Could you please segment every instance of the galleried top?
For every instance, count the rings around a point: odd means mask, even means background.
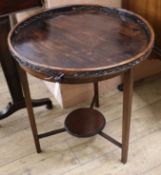
[[[154,40],[154,34],[152,29],[148,23],[141,17],[131,12],[121,9],[117,9],[98,6],[80,5],[82,6],[72,6],[56,9],[54,9],[41,13],[29,18],[16,26],[9,35],[9,46],[13,55],[22,66],[37,71],[46,73],[50,72],[60,72],[64,74],[77,76],[88,73],[97,76],[103,72],[103,77],[113,72],[117,73],[117,72],[128,69],[144,60],[150,54]]]

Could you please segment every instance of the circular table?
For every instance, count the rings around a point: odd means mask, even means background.
[[[8,40],[10,51],[21,67],[20,72],[21,79],[28,108],[29,117],[37,151],[41,153],[39,139],[66,131],[75,136],[82,137],[87,137],[99,134],[122,149],[122,162],[127,163],[129,136],[130,126],[131,108],[133,85],[133,67],[146,59],[151,52],[154,41],[154,34],[150,25],[141,17],[131,12],[122,9],[118,9],[99,6],[87,5],[79,5],[77,6],[69,6],[61,8],[49,10],[36,15],[29,18],[17,25],[10,33]],[[85,108],[77,109],[69,114],[66,119],[64,128],[41,134],[38,134],[34,117],[29,90],[25,71],[39,78],[47,81],[72,84],[79,83],[94,83],[95,87],[95,94],[92,102],[90,108]],[[96,102],[98,107],[98,81],[105,80],[119,75],[124,73],[124,86],[123,109],[123,121],[122,144],[102,131],[105,125],[105,118],[99,111],[93,108]]]

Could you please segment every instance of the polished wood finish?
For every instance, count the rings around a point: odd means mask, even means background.
[[[146,21],[138,16],[123,10],[118,10],[96,6],[75,6],[73,7],[69,7],[48,11],[32,17],[18,25],[10,34],[9,39],[9,43],[11,51],[14,56],[21,65],[27,69],[35,71],[45,77],[44,79],[62,83],[67,83],[74,82],[74,78],[76,83],[87,82],[92,82],[97,79],[98,80],[105,78],[111,74],[125,71],[144,60],[148,56],[153,44],[154,37],[152,29]]]
[[[7,41],[8,32],[12,29],[10,28],[18,22],[15,19],[14,15],[13,15],[9,17],[7,14],[8,12],[12,12],[16,10],[20,10],[24,8],[25,6],[25,9],[30,7],[30,8],[36,5],[35,1],[34,0],[32,4],[31,1],[17,1],[19,0],[13,1],[1,0],[0,3],[0,34],[1,32],[0,39],[0,61],[6,80],[11,96],[13,102],[9,102],[7,106],[4,110],[0,111],[0,120],[5,119],[18,110],[26,107],[26,106],[19,77],[16,64],[9,51]],[[33,106],[36,107],[44,105],[46,105],[48,109],[52,109],[52,103],[49,99],[45,98],[44,99],[34,100],[32,102]],[[41,3],[41,1],[37,1],[37,5]],[[1,15],[7,15],[2,17]]]
[[[115,63],[116,65],[121,62],[127,61],[129,59],[129,55],[133,57],[139,52],[144,50],[148,43],[147,36],[144,30],[141,26],[127,18],[123,20],[112,13],[107,16],[106,13],[102,13],[95,11],[87,10],[88,11],[76,13],[78,12],[76,11],[71,14],[71,12],[63,16],[52,18],[39,20],[24,27],[23,30],[17,29],[13,35],[12,42],[14,49],[18,54],[23,56],[26,61],[45,66],[48,64],[53,69],[62,71],[86,71],[104,69],[110,66]],[[106,30],[102,29],[103,22]],[[130,25],[130,29],[126,27]],[[20,34],[16,35],[17,31]],[[92,22],[95,20],[95,23]],[[134,41],[130,43],[130,41]],[[98,63],[98,59],[100,60]]]
[[[124,163],[126,163],[127,162],[128,152],[129,141],[130,129],[131,114],[132,102],[133,83],[133,69],[131,69],[124,73],[124,81],[123,79],[124,85],[123,102],[123,120],[122,125],[123,123],[122,132],[122,157],[121,161]]]
[[[104,116],[98,111],[94,109],[88,108],[81,108],[73,111],[68,115],[65,121],[65,127],[68,132],[73,135],[79,137],[88,137],[93,136],[99,133],[105,126],[106,121],[105,120]]]
[[[133,76],[132,74],[134,65],[135,66],[147,58],[151,52],[154,41],[154,34],[152,29],[148,23],[139,16],[125,10],[96,6],[91,6],[73,6],[46,11],[30,18],[19,24],[13,29],[8,38],[9,46],[12,54],[22,68],[33,75],[44,80],[62,83],[85,83],[90,82],[94,83],[95,93],[90,109],[78,109],[70,113],[65,120],[65,129],[73,135],[81,137],[91,136],[97,133],[122,149],[122,156],[121,161],[126,164],[127,160],[130,129],[130,125],[132,98]],[[105,122],[103,115],[99,112],[93,109],[95,103],[99,107],[98,96],[98,81],[110,78],[121,74],[124,73],[124,87],[123,110],[123,121],[122,144],[106,134],[102,132]],[[64,132],[64,129],[43,133],[42,138],[57,133]],[[31,102],[28,106],[30,116],[34,121]],[[33,129],[33,134],[39,136]],[[30,98],[28,94],[28,100]]]
[[[1,0],[0,3],[0,16],[2,15],[6,15],[14,12],[21,11],[25,9],[31,8],[39,6],[42,6],[42,1],[40,0],[26,0],[26,1],[24,0],[22,3],[22,0],[13,0],[15,1],[9,0]]]
[[[151,0],[153,1],[145,0],[141,0],[143,1],[137,0],[122,0],[122,7],[137,13],[144,17],[145,19],[149,21],[149,22],[152,26],[154,29],[156,37],[155,42],[155,46],[154,50],[156,54],[157,53],[159,57],[157,58],[161,58],[161,21],[161,0]]]

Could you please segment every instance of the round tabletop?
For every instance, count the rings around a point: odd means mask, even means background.
[[[152,49],[154,41],[154,34],[150,25],[141,17],[131,12],[121,9],[117,9],[98,6],[83,5],[79,6],[72,6],[46,11],[29,18],[17,25],[10,33],[8,40],[11,52],[22,67],[30,73],[38,77],[50,81],[67,82],[91,82],[91,81],[104,79],[108,77],[125,71],[140,63],[142,61],[149,55]]]

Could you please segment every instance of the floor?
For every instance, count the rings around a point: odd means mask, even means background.
[[[10,118],[0,121],[0,175],[90,175],[88,174],[97,175],[161,175],[161,75],[157,76],[140,82],[135,85],[133,103],[129,158],[128,164],[124,165],[120,162],[120,149],[110,143],[101,137],[97,136],[85,139],[80,139],[73,137],[66,133],[61,134],[49,137],[41,140],[41,145],[44,153],[36,154],[31,133],[29,126],[26,110],[22,110],[12,115]],[[48,131],[54,128],[56,129],[62,127],[65,116],[73,109],[60,110],[61,109],[43,83],[44,82],[29,76],[32,95],[33,98],[48,97],[52,98],[54,105],[53,110],[48,110],[44,107],[34,109],[39,132]],[[101,106],[99,110],[103,112],[106,117],[107,124],[104,130],[106,132],[115,138],[121,140],[122,93],[115,90],[113,92],[102,95],[100,99]],[[0,109],[5,107],[10,98],[1,69],[0,70]],[[89,102],[79,105],[82,106],[88,106]]]

